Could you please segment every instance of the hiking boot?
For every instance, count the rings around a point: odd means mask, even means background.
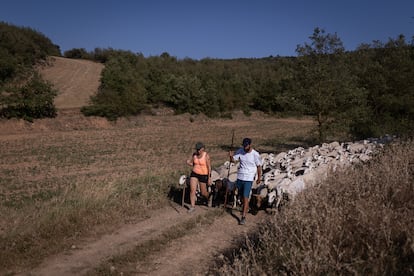
[[[187,212],[190,213],[192,213],[196,210],[195,207],[190,207]]]
[[[244,217],[242,217],[239,223],[241,225],[245,225],[246,221],[246,218]]]

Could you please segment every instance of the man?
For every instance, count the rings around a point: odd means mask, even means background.
[[[239,222],[240,225],[244,225],[246,222],[246,215],[248,211],[249,207],[249,200],[253,182],[257,173],[257,178],[256,183],[260,185],[262,172],[261,168],[262,164],[261,158],[258,152],[252,148],[251,144],[252,142],[250,138],[244,138],[242,142],[243,147],[237,150],[234,155],[232,151],[229,152],[230,162],[240,161],[239,168],[237,174],[237,179],[236,186],[238,189],[239,193],[243,198],[243,207],[242,216]]]

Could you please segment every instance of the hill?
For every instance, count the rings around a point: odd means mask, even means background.
[[[100,84],[100,75],[104,65],[100,63],[79,59],[70,59],[56,56],[54,57],[50,57],[45,65],[39,68],[39,71],[44,79],[50,82],[59,92],[54,102],[58,110],[71,109],[79,109],[89,103],[90,97],[96,93]]]

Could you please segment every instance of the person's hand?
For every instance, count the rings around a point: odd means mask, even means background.
[[[230,150],[229,152],[229,156],[231,159],[234,155],[234,152]]]
[[[261,179],[259,177],[256,181],[256,184],[260,185],[259,184],[261,183]]]

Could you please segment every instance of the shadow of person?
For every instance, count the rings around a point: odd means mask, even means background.
[[[240,222],[240,218],[235,214],[233,213],[233,209],[231,208],[227,208],[226,206],[225,211],[233,217],[237,222],[238,223]]]

